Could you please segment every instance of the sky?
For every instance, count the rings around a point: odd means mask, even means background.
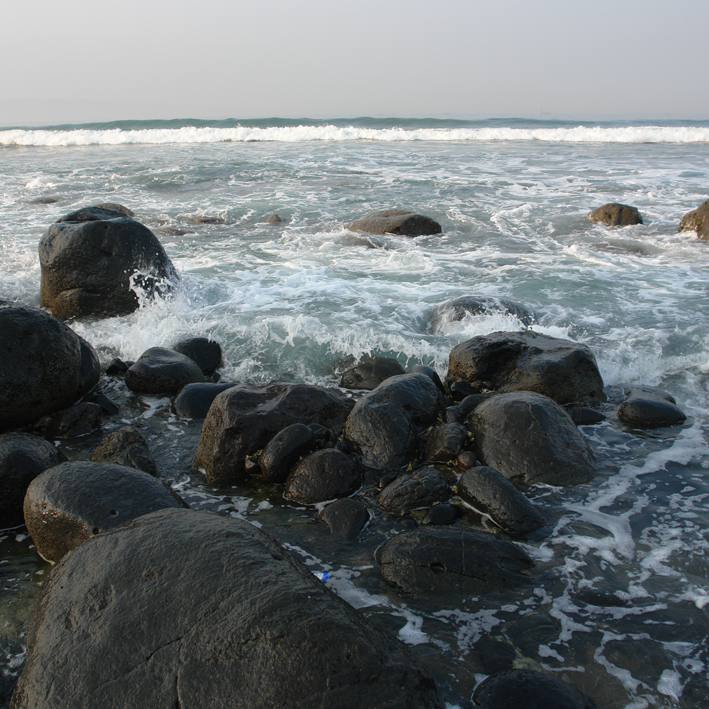
[[[482,118],[491,117],[529,117],[589,119],[646,118],[709,119],[708,63],[701,30],[709,24],[709,3],[704,0],[484,0],[328,0],[115,0],[103,4],[90,0],[6,0],[0,15],[0,126],[36,125],[128,119],[397,116]]]

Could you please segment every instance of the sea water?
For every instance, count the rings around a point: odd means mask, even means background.
[[[552,533],[523,544],[537,565],[530,587],[460,600],[456,607],[441,607],[434,599],[402,598],[384,584],[373,560],[374,548],[406,525],[378,514],[354,544],[338,542],[314,518],[318,510],[286,502],[277,487],[213,488],[190,467],[201,425],[172,415],[168,398],[135,396],[117,379],[105,378],[104,389],[122,409],[91,436],[57,443],[69,458],[85,458],[105,433],[131,422],[146,436],[163,475],[194,507],[245,518],[272,534],[337,593],[403,640],[433,673],[448,708],[465,707],[477,682],[504,663],[552,672],[592,696],[600,708],[703,707],[709,703],[709,423],[709,243],[676,228],[682,216],[709,198],[709,122],[566,123],[554,121],[479,121],[374,119],[273,121],[157,121],[0,130],[0,299],[38,306],[40,273],[36,246],[47,226],[69,211],[100,202],[122,203],[157,234],[181,275],[181,284],[168,301],[145,301],[132,316],[69,323],[96,348],[104,366],[114,357],[132,361],[150,346],[169,346],[185,336],[208,336],[223,345],[222,380],[258,382],[281,380],[336,386],[338,368],[369,354],[394,357],[405,367],[426,363],[444,376],[451,347],[476,335],[525,327],[515,317],[491,314],[431,325],[432,307],[460,295],[500,296],[522,302],[535,312],[534,331],[587,344],[595,354],[605,384],[646,384],[669,391],[689,417],[683,426],[646,431],[628,429],[613,418],[581,429],[599,458],[599,473],[591,483],[566,489],[538,485],[527,492],[551,520]],[[0,687],[21,669],[30,606],[50,568],[37,557],[24,527],[0,532]],[[349,221],[384,208],[407,208],[440,222],[443,235],[415,238],[350,232]],[[645,224],[614,229],[586,221],[587,212],[609,201],[638,207]],[[490,524],[470,511],[470,524]]]

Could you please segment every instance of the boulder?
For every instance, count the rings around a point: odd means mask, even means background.
[[[353,367],[344,372],[341,377],[340,386],[344,388],[373,390],[388,378],[405,373],[403,368],[395,359],[380,357],[368,359]]]
[[[92,206],[105,210],[108,210],[121,212],[129,217],[134,217],[135,213],[131,210],[123,205],[118,203],[108,202],[104,202]]]
[[[258,461],[261,476],[265,482],[280,484],[285,482],[292,468],[303,456],[311,452],[323,442],[308,425],[297,423],[286,427],[272,438],[260,454]]]
[[[107,317],[131,313],[139,307],[139,301],[134,288],[137,287],[149,295],[169,289],[178,279],[177,273],[159,241],[149,229],[120,211],[91,207],[68,214],[49,227],[39,243],[41,274],[40,304],[62,319],[91,316]]]
[[[101,368],[99,359],[93,347],[85,340],[81,337],[77,335],[79,341],[81,353],[81,360],[79,376],[79,387],[77,393],[77,398],[83,397],[93,389],[99,381],[101,373]]]
[[[163,484],[146,473],[117,464],[85,461],[63,462],[46,470],[33,480],[29,486],[24,501],[24,520],[38,553],[49,562],[57,562],[69,551],[88,539],[129,520],[166,507],[185,507],[185,503]]]
[[[629,388],[625,390],[626,397],[624,402],[618,407],[618,418],[623,422],[634,427],[645,428],[653,428],[678,425],[686,421],[686,415],[676,404],[675,399],[669,394],[658,389],[638,386]]]
[[[345,497],[327,505],[319,515],[319,519],[325,523],[330,529],[331,534],[347,541],[354,539],[363,530],[370,520],[369,512],[361,503],[349,497]]]
[[[84,342],[68,327],[52,315],[41,310],[15,305],[0,305],[0,430],[32,423],[41,417],[61,410],[73,404],[91,384],[93,376],[88,365],[90,345]]]
[[[596,704],[591,698],[577,690],[569,684],[552,675],[528,669],[514,669],[489,676],[476,688],[473,698],[477,708],[484,709],[510,709],[514,707],[523,707],[527,709],[596,709]]]
[[[435,421],[444,404],[443,396],[431,379],[424,374],[405,374],[389,378],[378,387],[358,400],[348,418],[345,430],[346,437],[358,446],[365,465],[380,469],[403,466],[416,455],[419,435]]]
[[[222,353],[221,346],[216,342],[203,337],[195,337],[179,341],[173,348],[175,351],[188,357],[198,364],[205,377],[211,376],[222,363]]]
[[[336,430],[343,427],[354,402],[338,390],[299,384],[273,383],[268,385],[239,384],[224,391],[217,395],[205,419],[193,466],[203,471],[210,482],[231,483],[243,481],[247,476],[244,464],[247,456],[260,451],[281,430],[295,423],[312,424],[316,423]]]
[[[374,212],[347,225],[347,229],[378,234],[391,234],[409,236],[435,235],[442,232],[440,224],[428,217],[410,211],[393,209]]]
[[[617,203],[610,203],[595,209],[588,214],[587,219],[593,222],[601,222],[610,226],[625,226],[630,225],[643,224],[643,220],[637,208],[630,206]]]
[[[199,366],[190,358],[173,350],[160,347],[154,347],[145,351],[134,364],[129,367],[125,374],[125,382],[128,388],[137,393],[175,396],[187,383],[204,383],[204,376]]]
[[[433,594],[459,597],[518,587],[528,580],[533,561],[520,547],[491,533],[459,526],[451,527],[427,527],[402,533],[388,539],[375,553],[376,560],[386,581],[405,593],[415,595]]]
[[[488,335],[475,337],[454,347],[449,356],[448,379],[453,380],[463,380],[474,386],[500,392],[525,390],[538,392],[550,397],[560,404],[604,400],[603,384],[594,355],[587,346],[562,339],[550,337],[529,331],[525,332],[498,332]]]
[[[99,404],[84,401],[79,403],[51,416],[47,422],[46,429],[48,435],[62,438],[83,436],[96,430],[100,425],[103,418],[103,410]]]
[[[422,521],[422,525],[436,525],[441,526],[453,524],[459,516],[459,510],[456,505],[448,503],[442,503],[438,504],[434,504],[428,511]]]
[[[34,478],[45,470],[67,459],[54,445],[42,438],[26,433],[13,432],[0,435],[0,528],[12,527],[23,524],[23,502],[27,489]]]
[[[362,475],[360,470],[353,460],[343,452],[333,448],[328,448],[317,451],[303,458],[293,469],[286,480],[284,497],[305,504],[313,504],[347,496],[357,491],[362,482]]]
[[[447,477],[431,466],[418,469],[411,473],[399,476],[382,490],[377,499],[379,507],[394,514],[401,515],[410,510],[431,507],[434,503],[447,501],[451,494],[450,483]]]
[[[217,383],[206,382],[202,383],[188,383],[183,387],[173,401],[172,409],[177,415],[185,418],[204,419],[206,416],[213,401],[219,393],[234,386],[234,383]]]
[[[474,438],[474,449],[478,459],[512,481],[533,484],[566,485],[587,482],[595,475],[596,459],[590,447],[567,413],[550,398],[538,393],[524,391],[500,394],[489,399],[476,408],[467,425]]]
[[[269,536],[246,521],[200,511],[164,509],[97,536],[68,554],[55,568],[42,589],[29,627],[27,660],[13,699],[15,709],[34,709],[54,707],[110,707],[114,709],[213,709],[220,706],[238,709],[269,709],[276,707],[359,709],[441,709],[433,679],[420,667],[407,646],[371,622],[337,596]]]
[[[467,431],[461,424],[454,422],[448,423],[436,424],[430,429],[426,443],[425,458],[429,461],[448,462],[453,459],[455,459],[462,450],[467,436]]]
[[[525,327],[531,326],[534,321],[534,315],[531,309],[525,305],[512,300],[493,296],[476,295],[468,295],[450,299],[436,306],[432,311],[430,317],[430,326],[433,332],[439,332],[445,324],[462,320],[468,316],[479,316],[502,315],[515,317]]]
[[[274,213],[266,218],[266,223],[271,224],[279,224],[282,222],[282,218],[277,214]]]
[[[158,473],[156,463],[144,438],[133,426],[126,426],[111,433],[101,441],[90,457],[90,461],[113,463],[142,471],[156,477]]]
[[[690,231],[696,231],[698,237],[705,240],[709,239],[709,199],[696,209],[684,215],[679,225],[678,232]]]
[[[445,388],[436,370],[431,367],[424,365],[414,365],[407,370],[407,373],[412,374],[424,374],[430,377],[439,389],[439,390],[445,394]]]
[[[525,535],[544,526],[546,519],[537,507],[505,477],[490,467],[480,466],[467,469],[462,475],[457,486],[458,495],[476,509],[489,515],[493,522],[504,531],[512,536]]]

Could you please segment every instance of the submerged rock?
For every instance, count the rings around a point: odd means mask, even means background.
[[[705,240],[709,239],[709,199],[696,209],[685,214],[682,219],[678,228],[678,232],[691,231],[696,231],[698,238]]]
[[[525,326],[530,326],[535,319],[532,310],[525,305],[512,300],[498,297],[469,295],[453,298],[436,306],[431,313],[430,320],[430,326],[433,332],[439,332],[446,323],[460,321],[469,315],[478,316],[498,314],[516,317]]]
[[[148,394],[160,394],[174,396],[187,384],[204,382],[204,376],[199,366],[190,358],[173,350],[161,347],[154,347],[145,351],[139,358],[125,373],[125,381],[128,388],[137,393]]]
[[[372,213],[347,225],[347,229],[379,234],[387,233],[399,235],[412,236],[433,235],[442,233],[440,224],[428,217],[410,211],[391,209]]]
[[[643,220],[637,208],[630,206],[617,203],[609,203],[594,210],[588,214],[587,219],[594,222],[601,222],[610,226],[621,226],[643,224]]]
[[[61,560],[44,585],[31,622],[26,663],[14,695],[14,709],[93,706],[114,708],[189,709],[269,709],[276,707],[359,709],[441,709],[434,682],[403,643],[386,633],[329,590],[269,536],[245,521],[191,510],[161,510],[91,539]]]

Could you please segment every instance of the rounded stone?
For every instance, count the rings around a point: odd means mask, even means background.
[[[626,226],[630,225],[643,224],[643,220],[637,208],[630,206],[617,203],[610,203],[597,208],[588,214],[587,219],[594,222],[601,222],[610,226]]]
[[[190,358],[167,348],[153,347],[144,352],[136,362],[126,371],[125,382],[129,389],[137,393],[175,396],[187,384],[197,382],[204,382],[204,376],[199,366]]]
[[[312,504],[347,496],[355,492],[361,485],[361,472],[351,458],[337,449],[332,448],[319,450],[303,458],[290,473],[285,484],[285,497],[306,504]]]

